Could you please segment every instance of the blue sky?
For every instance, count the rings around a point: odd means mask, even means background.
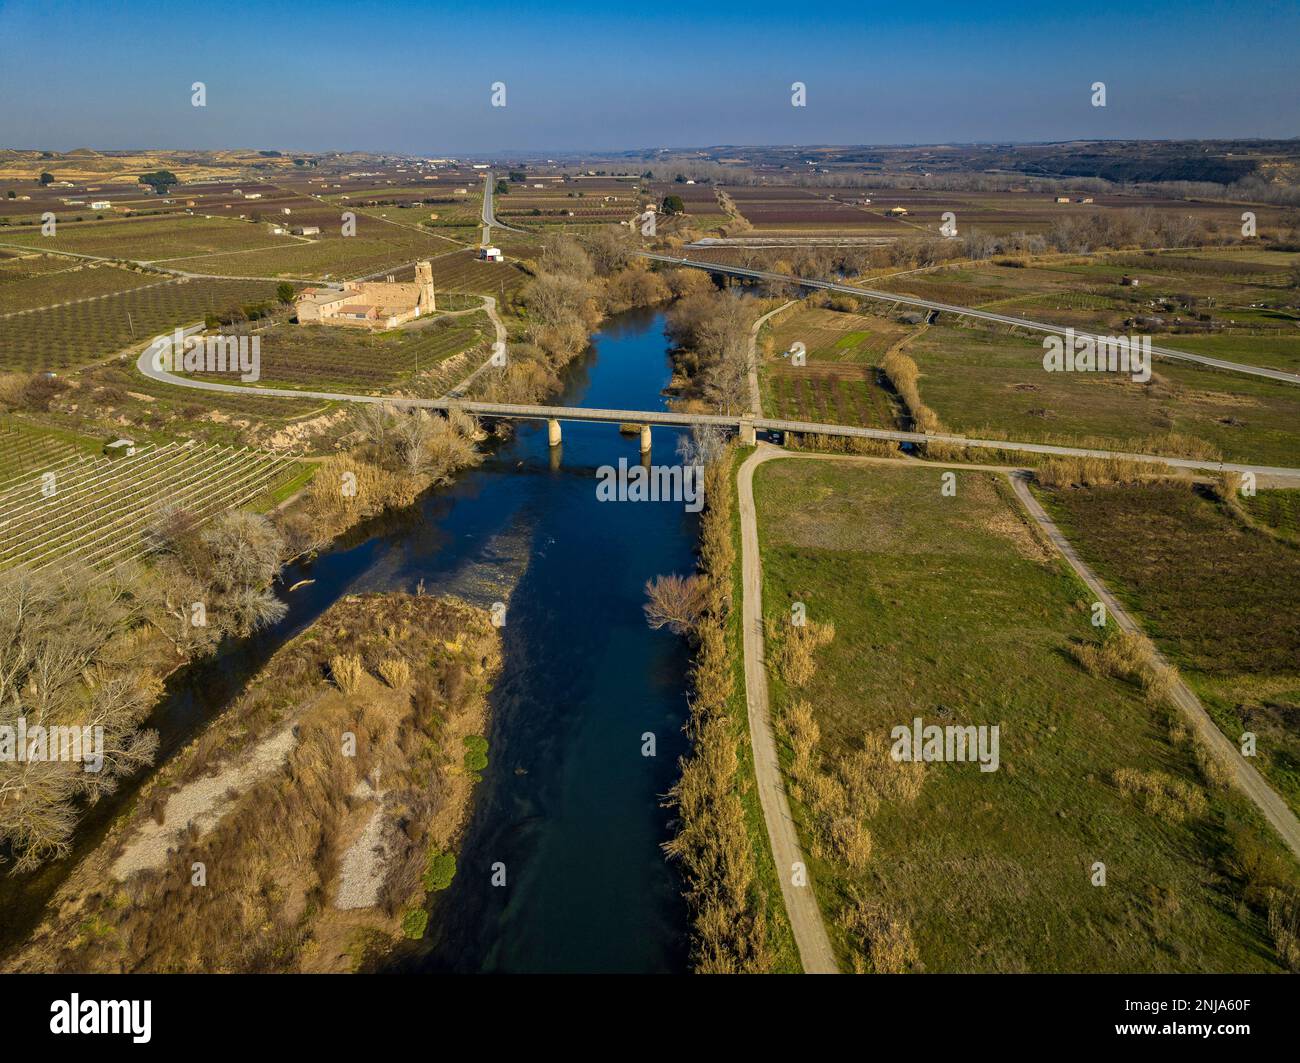
[[[1163,2],[983,5],[967,3],[817,5],[805,2],[725,4],[386,4],[310,2],[282,5],[241,3],[77,3],[0,0],[0,146],[50,148],[215,147],[386,150],[430,155],[727,144],[910,143],[1145,137],[1300,136],[1300,4],[1288,3]],[[790,84],[807,84],[808,107],[790,106]],[[190,85],[206,82],[208,107],[191,107]],[[490,85],[505,81],[507,107],[490,107]],[[1107,107],[1090,106],[1090,85],[1106,82]]]

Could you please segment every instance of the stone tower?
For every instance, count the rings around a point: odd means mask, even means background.
[[[431,263],[427,260],[417,262],[415,268],[415,280],[420,289],[419,305],[421,314],[436,312],[436,298],[433,284]]]

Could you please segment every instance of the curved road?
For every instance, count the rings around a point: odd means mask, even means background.
[[[495,179],[493,171],[488,171],[485,176],[482,200],[481,220],[483,228],[482,233],[482,239],[484,246],[490,245],[491,227],[497,227],[512,232],[524,234],[524,230],[518,229],[501,222],[495,217],[493,200]]]
[[[792,305],[796,300],[789,300],[758,318],[752,325],[748,339],[747,354],[747,378],[750,395],[750,409],[755,418],[762,416],[761,393],[759,381],[759,368],[760,358],[757,345],[759,334],[764,324],[775,315]]]
[[[802,278],[783,274],[642,251],[641,256],[659,262],[766,281],[839,292],[865,298],[939,311],[1061,336],[1067,333],[1066,327],[992,312],[937,302],[914,296],[863,288],[840,283]],[[1154,356],[1186,361],[1214,368],[1256,376],[1291,384],[1300,384],[1300,374],[1243,364],[1153,345],[1151,349]],[[1096,338],[1097,334],[1073,329],[1075,336],[1082,338]]]
[[[495,333],[495,342],[493,354],[497,348],[504,351],[507,338],[507,331],[496,309],[496,297],[485,295],[481,297],[484,301],[483,308],[493,324]],[[459,399],[467,392],[477,378],[492,364],[491,356],[444,395],[444,399]]]

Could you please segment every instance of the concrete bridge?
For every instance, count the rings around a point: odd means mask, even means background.
[[[1243,464],[1005,440],[982,439],[951,434],[929,434],[888,429],[754,417],[749,413],[717,414],[492,403],[446,398],[425,399],[399,396],[370,395],[233,384],[176,375],[164,366],[158,348],[150,345],[137,359],[137,370],[162,383],[204,391],[388,405],[399,408],[458,409],[481,418],[547,421],[549,443],[555,447],[562,441],[562,421],[639,425],[642,453],[650,452],[652,426],[681,429],[707,425],[738,434],[741,444],[754,444],[758,432],[809,434],[836,437],[863,438],[905,444],[945,443],[960,447],[1064,457],[1113,458],[1199,471],[1248,472],[1300,481],[1300,469]]]

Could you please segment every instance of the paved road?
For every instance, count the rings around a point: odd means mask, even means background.
[[[524,233],[524,230],[518,229],[501,222],[495,217],[493,200],[495,183],[494,172],[488,171],[485,175],[481,215],[482,227],[482,239],[484,247],[491,243],[491,228],[496,227],[517,233]]]
[[[834,282],[815,280],[747,268],[649,252],[637,252],[644,257],[671,265],[703,269],[713,272],[773,282],[840,292],[864,298],[935,310],[1056,335],[1066,335],[1067,327],[992,312],[937,302],[909,295],[875,290]],[[1153,345],[1151,349],[1155,356],[1194,363],[1218,369],[1262,377],[1290,384],[1300,384],[1300,374],[1248,365]],[[1093,335],[1080,330],[1073,330],[1076,336],[1083,338]]]
[[[1174,700],[1197,734],[1230,771],[1236,784],[1257,807],[1295,855],[1300,858],[1300,821],[1286,803],[1235,745],[1221,731],[1208,714],[1197,696],[1180,677],[1173,689]],[[1082,559],[1030,491],[1026,471],[1011,473],[1010,479],[1018,499],[1094,595],[1105,604],[1107,612],[1124,631],[1142,635],[1141,630],[1115,597]],[[1156,657],[1161,663],[1169,664],[1156,649]]]
[[[742,545],[742,619],[747,710],[758,793],[786,908],[805,974],[839,973],[810,878],[800,887],[791,882],[796,864],[807,866],[788,805],[772,728],[763,647],[762,578],[755,504],[753,493],[753,474],[758,465],[772,458],[783,456],[785,452],[762,446],[741,465],[737,482]]]

